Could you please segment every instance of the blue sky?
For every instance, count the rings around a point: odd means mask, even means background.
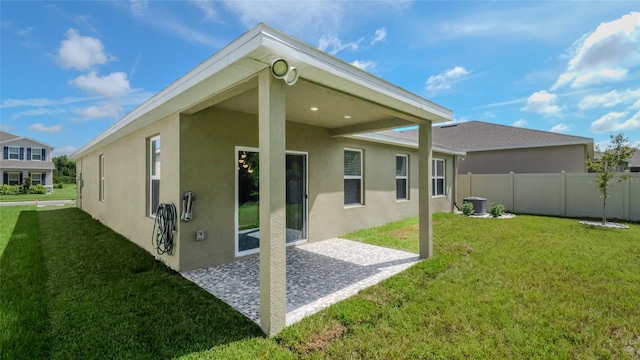
[[[631,1],[512,2],[498,1],[348,1],[326,2],[302,1],[278,2],[256,1],[1,1],[0,94],[0,129],[16,134],[36,138],[56,147],[56,155],[72,153],[127,113],[261,21],[393,83],[453,110],[455,121],[478,120],[595,138],[596,143],[605,144],[611,133],[624,132],[635,145],[640,145],[640,5]]]

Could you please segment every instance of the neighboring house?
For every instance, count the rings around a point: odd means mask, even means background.
[[[616,167],[616,172],[622,172],[627,171],[634,172],[640,172],[640,150],[636,150],[632,155],[631,158]],[[601,152],[596,152],[594,158],[597,162],[601,157]],[[590,169],[589,172],[593,172]]]
[[[2,157],[0,161],[0,172],[2,179],[2,184],[17,185],[21,185],[26,177],[30,177],[32,186],[39,184],[46,187],[48,192],[51,192],[53,188],[53,172],[55,166],[51,158],[53,147],[42,142],[26,137],[21,137],[5,132],[0,132],[0,148],[2,148]]]
[[[558,173],[562,171],[569,173],[582,173],[587,172],[585,161],[594,156],[594,149],[593,139],[582,137],[496,124],[478,121],[471,121],[437,126],[433,127],[433,147],[442,146],[458,150],[466,153],[459,163],[457,168],[458,174],[465,174],[470,172],[474,174],[503,174],[511,172],[520,173]],[[408,137],[417,139],[417,130],[407,130],[401,132]]]
[[[625,170],[628,170],[635,173],[640,171],[640,150],[636,149],[636,150],[629,161],[627,162],[627,166]]]
[[[466,154],[464,151],[448,148],[434,143],[432,147],[432,185],[431,190],[432,200],[431,204],[432,208],[432,212],[451,212],[454,210],[456,195],[456,181],[457,167],[461,160]],[[417,131],[406,131],[384,130],[378,132],[352,135],[351,137],[379,143],[403,146],[410,148],[417,149],[418,145]]]
[[[431,132],[433,123],[451,121],[453,116],[450,110],[402,89],[296,39],[261,24],[237,39],[144,103],[71,155],[76,164],[78,186],[77,206],[148,251],[157,253],[150,241],[159,204],[173,202],[181,213],[183,194],[193,192],[196,198],[190,222],[178,221],[175,227],[173,252],[157,256],[171,268],[181,271],[223,263],[260,251],[260,270],[261,326],[266,333],[274,334],[285,325],[285,245],[333,238],[353,230],[379,225],[411,216],[418,216],[420,257],[432,256],[431,212]],[[418,125],[421,136],[417,148],[372,142],[347,137],[357,133]]]

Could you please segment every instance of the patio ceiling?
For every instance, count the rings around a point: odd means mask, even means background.
[[[380,129],[414,125],[422,120],[371,102],[301,78],[295,85],[286,87],[286,120],[335,130],[337,136],[343,131],[351,133],[356,129],[363,129],[360,131],[370,131],[370,128]],[[213,105],[225,109],[249,114],[258,115],[258,97],[257,78],[254,78],[230,90],[227,95],[219,97],[219,102],[213,99],[204,102],[186,111],[186,113],[192,113]],[[371,124],[371,126],[361,126],[364,124]]]

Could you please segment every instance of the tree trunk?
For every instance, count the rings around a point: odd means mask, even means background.
[[[602,225],[605,225],[607,221],[606,216],[606,211],[605,213],[606,205],[606,197],[603,201],[603,205],[602,218]]]

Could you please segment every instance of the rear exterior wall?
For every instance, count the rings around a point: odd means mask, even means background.
[[[418,214],[418,154],[416,150],[338,137],[329,136],[328,129],[287,121],[286,136],[286,150],[308,153],[308,240],[312,242],[336,237],[353,230],[376,226]],[[192,191],[196,197],[192,222],[182,224],[181,271],[231,261],[235,258],[235,172],[237,168],[236,147],[258,147],[258,116],[239,113],[217,108],[210,108],[193,115],[182,115],[180,130],[181,138],[180,161],[181,192]],[[364,206],[345,207],[343,191],[344,168],[343,153],[345,148],[362,149],[364,160]],[[409,200],[396,201],[395,180],[396,153],[409,155]],[[196,230],[203,230],[207,236],[204,241],[195,241]]]

